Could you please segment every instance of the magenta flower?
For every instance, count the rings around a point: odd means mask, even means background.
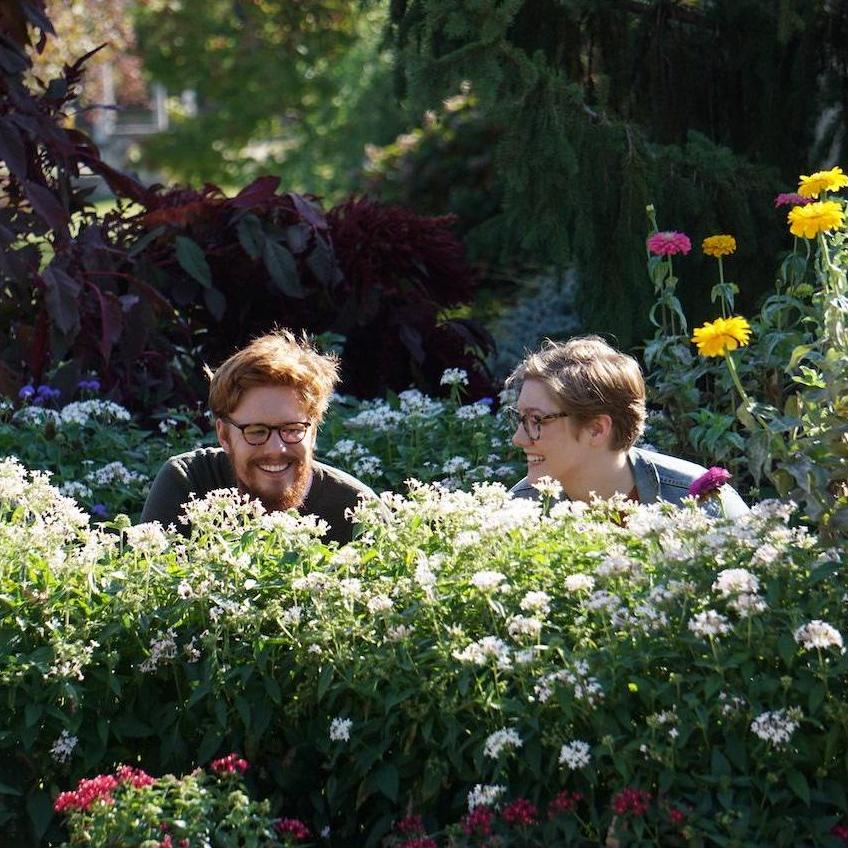
[[[732,475],[725,469],[717,466],[710,468],[702,475],[690,484],[688,494],[700,499],[719,489],[730,480]]]
[[[279,834],[284,837],[290,837],[296,841],[302,841],[308,839],[310,835],[309,829],[304,822],[295,818],[282,818],[275,823],[275,828]]]
[[[774,200],[775,209],[784,206],[802,206],[814,202],[815,198],[811,197],[806,197],[794,192],[788,193],[781,193],[776,196]]]
[[[646,242],[647,248],[652,254],[660,256],[669,256],[677,254],[688,254],[691,249],[691,242],[688,236],[682,232],[672,231],[660,231],[649,236]]]

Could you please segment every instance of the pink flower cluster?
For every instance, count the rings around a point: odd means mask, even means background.
[[[113,775],[99,775],[93,778],[81,780],[78,784],[76,790],[63,792],[59,794],[54,804],[54,812],[60,813],[70,810],[86,811],[96,801],[100,800],[108,804],[113,802],[112,792],[123,783],[128,783],[137,788],[151,785],[155,780],[143,771],[129,766],[120,766]]]
[[[275,828],[280,835],[284,837],[290,837],[296,841],[302,841],[308,839],[310,835],[309,829],[303,821],[293,818],[282,818],[275,823]]]
[[[671,824],[676,827],[682,826],[686,820],[686,814],[678,808],[671,808],[668,812],[668,819]]]
[[[842,824],[834,825],[830,832],[833,836],[841,840],[843,843],[848,844],[848,825]]]
[[[234,752],[224,757],[213,760],[210,766],[211,770],[217,774],[232,773],[236,772],[243,774],[249,767],[249,763]]]
[[[688,236],[682,232],[672,231],[660,231],[649,236],[646,242],[647,247],[650,253],[660,256],[669,256],[677,254],[688,254],[691,250],[691,242]]]
[[[538,813],[538,809],[535,804],[524,798],[519,798],[509,804],[502,810],[502,819],[509,824],[514,825],[529,826],[537,823]]]
[[[396,833],[408,837],[397,844],[396,848],[437,848],[437,843],[432,839],[426,836],[426,830],[422,818],[417,815],[410,815],[395,822],[392,829]]]
[[[175,848],[175,844],[170,834],[167,834],[158,844],[158,848]],[[176,842],[176,848],[190,848],[190,840],[187,838],[182,838]]]
[[[792,192],[788,193],[781,193],[776,196],[774,200],[775,209],[784,206],[802,206],[814,202],[815,198],[810,197],[806,197],[797,193]]]
[[[702,475],[690,484],[688,490],[688,494],[700,499],[719,489],[731,479],[732,475],[726,469],[716,466],[710,468]]]
[[[481,805],[476,807],[461,819],[461,825],[464,833],[469,836],[477,835],[482,836],[488,836],[492,834],[493,813],[490,808]]]
[[[613,810],[618,816],[629,814],[639,817],[643,816],[647,812],[649,808],[652,796],[646,791],[633,787],[627,787],[616,794],[613,798],[612,803]]]
[[[582,793],[578,792],[570,793],[566,790],[562,790],[551,801],[548,806],[548,816],[552,819],[558,815],[565,813],[569,813],[575,810],[578,804],[583,798]]]

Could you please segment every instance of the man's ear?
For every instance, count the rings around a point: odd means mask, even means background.
[[[230,449],[229,434],[227,425],[221,418],[216,418],[216,432],[220,445],[226,453],[230,453]]]

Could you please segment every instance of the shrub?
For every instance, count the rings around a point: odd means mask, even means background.
[[[769,501],[734,523],[670,505],[640,506],[621,500],[588,505],[510,501],[498,484],[455,493],[422,485],[357,511],[365,535],[343,549],[321,544],[314,520],[273,514],[219,492],[191,506],[194,530],[189,541],[146,524],[116,533],[88,527],[83,515],[37,477],[8,460],[0,468],[0,597],[12,614],[2,618],[0,777],[5,833],[23,843],[26,815],[38,838],[48,830],[52,800],[79,779],[131,760],[150,773],[185,772],[234,749],[246,752],[260,793],[285,798],[285,810],[316,832],[331,827],[335,846],[376,845],[395,819],[416,810],[433,831],[468,814],[468,793],[504,785],[497,828],[520,827],[564,791],[582,796],[570,829],[574,844],[603,842],[610,828],[622,844],[648,846],[663,841],[672,809],[683,813],[689,843],[834,846],[830,831],[847,817],[846,799],[846,617],[840,569],[845,548],[828,548],[807,530],[787,525],[792,507]]]

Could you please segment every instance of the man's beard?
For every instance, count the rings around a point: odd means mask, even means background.
[[[294,508],[299,508],[303,503],[311,481],[312,473],[311,463],[295,460],[293,464],[294,475],[291,484],[286,488],[279,491],[275,497],[271,498],[254,491],[237,475],[230,457],[230,463],[240,493],[248,495],[255,500],[259,500],[268,512],[283,511]]]

